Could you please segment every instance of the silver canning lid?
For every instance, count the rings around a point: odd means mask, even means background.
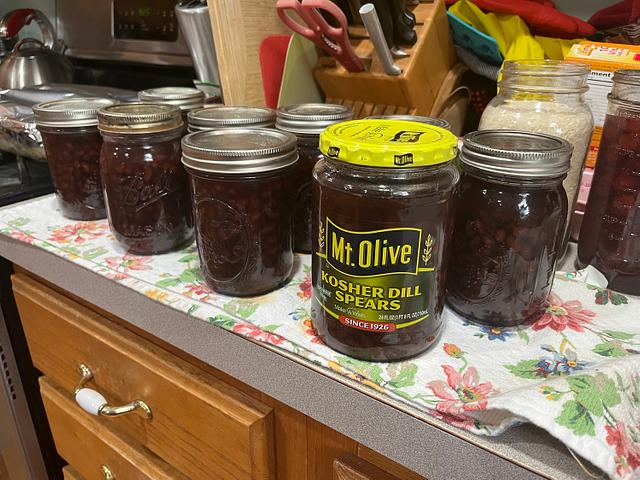
[[[37,126],[64,127],[71,127],[94,126],[98,124],[97,114],[99,109],[106,106],[112,105],[116,102],[110,99],[97,97],[74,97],[65,99],[43,102],[33,107],[33,110]]]
[[[139,91],[138,96],[139,100],[143,102],[162,103],[178,106],[182,110],[190,110],[202,106],[205,98],[205,93],[195,88],[185,87],[160,87]]]
[[[182,161],[185,166],[191,169],[200,171],[227,174],[245,174],[265,172],[286,167],[294,164],[298,158],[296,138],[293,134],[272,129],[260,128],[226,128],[192,133],[182,138]]]
[[[292,105],[279,109],[277,113],[276,128],[296,134],[301,134],[318,135],[327,127],[336,123],[353,119],[353,110],[346,106],[335,104],[308,103],[302,104]]]
[[[376,119],[395,120],[399,120],[410,121],[427,124],[443,128],[450,131],[451,130],[449,122],[443,119],[425,116],[403,115],[378,115],[366,117],[368,119]]]
[[[274,110],[266,107],[238,106],[214,106],[195,109],[188,113],[188,123],[191,131],[209,130],[216,128],[244,127],[261,128],[274,126],[276,114]]]
[[[131,134],[154,133],[172,130],[183,126],[182,116],[178,107],[172,105],[152,103],[127,103],[113,105],[101,108],[98,112],[98,128],[102,131],[112,133],[127,133]]]
[[[500,130],[485,130],[470,133],[464,136],[460,156],[460,160],[463,166],[500,176],[515,178],[554,178],[564,176],[570,167],[570,160],[573,148],[569,142],[558,137],[544,134],[520,131]]]

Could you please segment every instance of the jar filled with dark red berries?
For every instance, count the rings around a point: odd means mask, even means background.
[[[312,172],[315,165],[323,156],[319,149],[319,140],[320,134],[326,127],[353,118],[353,110],[346,106],[334,104],[309,103],[288,106],[280,109],[277,113],[276,128],[297,135],[299,160],[297,166],[294,203],[294,251],[301,253],[311,253],[312,248],[311,231],[312,207]]]
[[[640,295],[640,70],[619,70],[614,73],[612,90],[608,98],[608,107],[593,180],[579,237],[578,258],[581,267],[591,265],[603,273],[609,283],[607,288],[633,295]]]
[[[205,99],[205,95],[203,91],[190,87],[160,87],[143,90],[138,93],[138,97],[141,102],[154,103],[159,103],[173,105],[177,106],[180,110],[182,114],[186,129],[188,113],[193,110],[202,107]]]
[[[192,133],[183,138],[183,164],[190,175],[193,211],[196,222],[196,239],[204,276],[208,286],[221,293],[236,296],[258,295],[274,289],[286,282],[292,271],[294,255],[292,247],[293,187],[297,158],[296,138],[292,134],[270,129],[233,128]]]
[[[73,98],[42,103],[33,108],[37,127],[41,134],[57,197],[63,215],[74,220],[94,220],[104,218],[106,215],[99,164],[102,139],[97,127],[97,112],[100,107],[114,104],[113,100],[92,97],[90,98]]]
[[[194,235],[187,175],[181,164],[181,149],[180,142],[183,130],[183,123],[180,111],[176,106],[159,104],[131,103],[102,108],[98,113],[99,125],[104,141],[101,153],[101,172],[109,222],[116,239],[133,253],[143,255],[163,253],[190,244]]]
[[[468,134],[464,138],[459,160],[463,171],[457,201],[457,209],[447,283],[447,301],[454,310],[469,320],[493,326],[512,326],[537,319],[543,312],[552,286],[556,263],[562,243],[567,207],[567,198],[562,183],[570,166],[572,145],[558,137],[534,133],[500,130],[487,130]]]
[[[235,128],[239,127],[248,128],[270,128],[274,127],[276,119],[276,114],[275,110],[265,107],[243,106],[211,106],[192,110],[188,115],[188,131],[193,132],[224,128]]]
[[[459,174],[452,161],[456,155],[457,138],[451,132],[435,126],[398,120],[349,120],[329,127],[321,134],[320,148],[324,155],[313,171],[313,256],[312,273],[313,295],[312,311],[313,323],[323,341],[330,347],[349,356],[372,361],[394,361],[414,356],[424,351],[436,342],[442,327],[447,259],[453,222],[454,196]]]

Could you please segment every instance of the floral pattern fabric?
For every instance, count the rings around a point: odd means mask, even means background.
[[[511,426],[527,421],[542,427],[611,476],[626,480],[640,477],[640,300],[572,280],[570,275],[556,275],[554,290],[544,315],[533,324],[510,329],[473,325],[446,309],[443,335],[439,344],[421,356],[404,362],[374,363],[350,358],[328,349],[317,335],[310,315],[311,285],[310,257],[298,255],[294,277],[284,288],[261,297],[237,299],[216,294],[206,286],[200,273],[198,255],[194,245],[177,252],[150,257],[132,256],[116,244],[106,221],[78,222],[62,218],[51,195],[17,206],[0,209],[0,234],[45,250],[91,270],[166,305],[221,328],[286,351],[356,381],[369,388],[454,425],[481,435],[498,435]]]

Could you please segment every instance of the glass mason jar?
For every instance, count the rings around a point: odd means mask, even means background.
[[[608,97],[609,103],[593,179],[579,238],[578,259],[581,267],[590,264],[603,273],[609,282],[608,288],[628,294],[640,295],[640,70],[619,70],[614,73],[612,90]]]
[[[399,360],[420,354],[435,342],[441,330],[444,301],[446,261],[453,220],[453,194],[460,175],[450,160],[455,158],[457,138],[445,129],[417,123],[393,120],[354,120],[330,126],[321,134],[320,148],[325,157],[314,168],[313,199],[313,296],[312,313],[314,325],[323,341],[331,348],[353,357],[376,361]]]
[[[175,106],[159,104],[131,103],[102,108],[98,113],[99,128],[104,140],[101,152],[101,171],[110,227],[116,239],[132,253],[143,255],[157,254],[180,248],[190,243],[193,237],[193,224],[187,175],[182,166],[180,141],[183,131],[183,124],[179,109]]]
[[[294,251],[301,253],[311,253],[312,248],[311,233],[312,205],[312,193],[311,188],[313,167],[322,157],[319,147],[319,140],[320,134],[326,127],[353,118],[353,112],[351,108],[334,104],[309,103],[288,106],[277,111],[276,128],[296,135],[298,140],[298,151],[299,157],[296,174],[294,207]]]
[[[63,215],[71,219],[88,221],[105,218],[106,214],[99,164],[102,139],[97,127],[97,112],[100,107],[114,104],[113,100],[91,97],[89,98],[75,98],[52,101],[39,104],[33,108],[37,127],[41,134],[57,197]]]
[[[557,136],[566,140],[573,145],[571,165],[563,184],[569,205],[561,253],[564,252],[569,236],[569,228],[578,192],[583,168],[594,124],[592,112],[585,100],[584,94],[588,90],[587,81],[589,68],[586,64],[546,60],[504,61],[498,95],[488,104],[480,120],[479,130],[498,129],[529,131]]]
[[[568,142],[553,136],[525,132],[495,130],[475,132],[465,135],[459,159],[463,171],[457,201],[457,209],[447,283],[447,301],[454,310],[469,320],[493,326],[513,326],[537,318],[544,311],[545,303],[552,287],[554,273],[566,221],[567,200],[562,182],[570,166],[572,147]]]
[[[141,102],[154,103],[159,103],[173,105],[177,106],[180,110],[183,117],[184,127],[186,134],[187,122],[187,115],[192,110],[202,107],[205,100],[205,95],[203,91],[190,87],[170,87],[161,87],[143,90],[138,93],[138,97]]]
[[[196,225],[196,238],[204,277],[208,285],[217,292],[235,296],[246,296],[262,294],[279,287],[287,281],[293,269],[292,230],[292,214],[293,182],[297,161],[296,138],[291,134],[268,129],[236,128],[192,133],[183,138],[183,163],[191,178],[192,204]]]
[[[225,128],[249,127],[254,128],[270,128],[274,127],[276,120],[276,114],[275,110],[264,107],[240,106],[209,106],[196,109],[188,113],[188,131],[193,132],[216,129]]]
[[[437,126],[445,129],[450,131],[451,127],[448,121],[439,118],[424,116],[418,116],[406,114],[397,114],[392,115],[378,115],[366,117],[369,119],[378,119],[399,120],[412,121]]]

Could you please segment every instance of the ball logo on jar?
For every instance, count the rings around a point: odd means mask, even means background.
[[[250,238],[249,230],[242,214],[223,201],[216,199],[208,199],[200,201],[196,206],[198,239],[206,259],[204,267],[209,275],[217,281],[223,282],[234,280],[243,273],[248,263]]]
[[[141,174],[125,177],[124,181],[123,196],[123,204],[134,207],[136,211],[139,211],[168,195],[178,191],[178,184],[175,173],[175,169],[163,171],[159,177],[149,180],[145,180],[144,174]]]

